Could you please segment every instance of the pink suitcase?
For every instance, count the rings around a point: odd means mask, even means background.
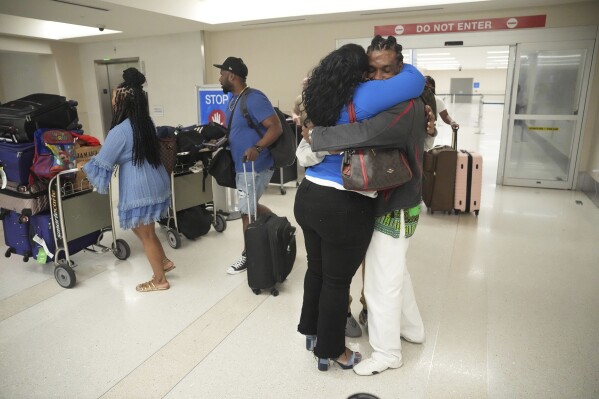
[[[473,212],[478,216],[480,208],[482,181],[482,155],[474,151],[458,150],[456,173],[455,188],[454,209],[457,214],[461,212]]]

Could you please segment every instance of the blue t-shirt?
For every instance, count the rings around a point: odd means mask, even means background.
[[[357,121],[367,119],[404,101],[420,96],[423,90],[425,82],[424,76],[413,66],[405,63],[400,73],[386,80],[372,80],[361,83],[357,86],[353,96],[353,102]],[[306,175],[334,182],[341,186],[343,184],[341,173],[342,154],[332,154],[325,156],[322,162],[310,167],[306,171]],[[336,125],[350,123],[347,107],[344,106]]]
[[[239,100],[235,106],[230,132],[229,141],[229,145],[235,165],[235,169],[237,173],[243,172],[242,159],[244,154],[247,149],[255,145],[261,138],[258,134],[248,123],[243,113],[241,104],[243,100]],[[263,121],[275,113],[275,112],[269,100],[261,91],[248,88],[244,95],[246,98],[246,106],[248,113],[263,135],[264,135],[267,129],[262,125]],[[272,168],[274,163],[271,155],[268,149],[264,148],[259,157],[254,163],[257,172]],[[230,95],[228,104],[231,106],[236,103],[237,96]],[[232,111],[227,108],[226,113],[226,121],[229,122],[230,115]],[[251,163],[246,163],[246,170],[251,172]]]

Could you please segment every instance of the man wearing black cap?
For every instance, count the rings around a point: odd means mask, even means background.
[[[242,225],[244,233],[249,223],[248,212],[257,209],[257,215],[271,213],[270,209],[258,203],[254,204],[254,197],[257,202],[264,192],[273,174],[273,160],[268,147],[278,139],[282,132],[282,127],[279,119],[267,97],[260,90],[250,89],[245,82],[249,70],[241,58],[228,57],[222,65],[212,64],[221,70],[219,81],[225,94],[232,92],[232,96],[229,100],[226,112],[226,119],[229,126],[229,144],[235,166],[239,209],[242,215]],[[227,274],[236,274],[247,270],[245,248],[239,260],[227,269]],[[261,136],[249,125],[242,108],[244,96],[248,115],[261,131]],[[243,159],[254,162],[246,165],[247,175],[243,171]],[[252,176],[252,164],[255,169],[255,188]],[[250,203],[248,208],[248,197]]]

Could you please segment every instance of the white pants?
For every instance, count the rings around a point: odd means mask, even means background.
[[[375,230],[372,237],[366,256],[364,288],[368,309],[368,327],[369,341],[373,349],[373,358],[389,366],[398,367],[402,364],[401,345],[401,336],[415,342],[424,342],[424,327],[416,301],[410,275],[406,266],[406,255],[409,244],[409,239],[405,238],[402,213],[402,230],[401,237],[395,238]]]

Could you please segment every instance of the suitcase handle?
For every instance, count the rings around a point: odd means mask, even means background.
[[[452,148],[456,150],[457,150],[457,138],[458,128],[456,128],[452,127]]]
[[[253,216],[254,214],[254,223],[257,219],[257,208],[256,193],[255,176],[254,161],[252,161],[252,171],[253,193],[254,205],[255,209],[250,209],[249,186],[248,188],[247,176],[246,165],[247,159],[244,157],[242,161],[246,191],[246,196],[249,222],[252,223],[252,215],[251,211],[254,211]]]

